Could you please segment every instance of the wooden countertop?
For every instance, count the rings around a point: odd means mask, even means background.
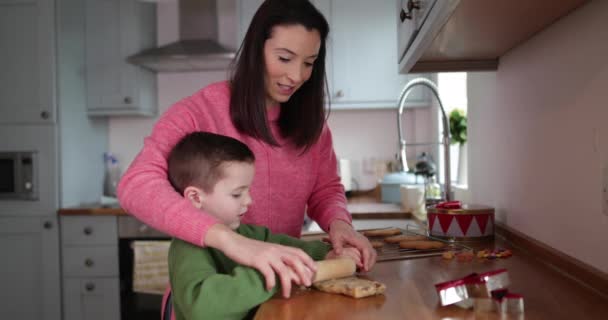
[[[510,247],[505,241],[497,240],[496,245],[503,248],[511,248],[515,255],[509,259],[487,260],[480,260],[476,258],[471,262],[448,261],[438,257],[380,262],[366,277],[387,284],[387,292],[383,295],[359,299],[325,293],[314,290],[296,289],[290,299],[275,297],[261,305],[254,319],[432,319],[505,319],[496,313],[475,314],[473,310],[465,310],[455,306],[439,307],[437,294],[434,287],[436,283],[457,279],[473,272],[479,273],[502,268],[507,268],[511,283],[509,291],[524,295],[525,319],[605,319],[608,309],[608,302],[605,298],[519,250]],[[512,316],[507,319],[524,319],[523,316]],[[491,243],[480,246],[482,248],[492,247]]]
[[[524,295],[525,302],[525,319],[604,319],[608,311],[608,275],[584,266],[559,252],[553,252],[548,248],[514,231],[497,226],[510,242],[498,239],[495,246],[512,249],[514,257],[491,261],[475,259],[467,264],[454,261],[446,261],[438,257],[381,262],[366,276],[387,284],[387,292],[381,296],[357,299],[310,290],[295,290],[291,299],[274,298],[261,305],[255,319],[500,319],[498,314],[475,315],[472,310],[464,310],[454,306],[439,307],[434,284],[463,277],[473,272],[484,272],[501,268],[508,269],[511,280],[510,291]],[[410,218],[409,214],[402,212],[398,205],[378,203],[374,194],[358,194],[349,198],[349,207],[355,219]],[[104,208],[98,205],[77,207],[58,210],[60,215],[127,215],[125,211],[118,207]],[[484,243],[478,249],[491,247],[495,243]],[[511,317],[507,319],[524,319],[521,317]],[[507,243],[514,243],[517,247],[512,247]],[[575,277],[584,282],[576,282]]]
[[[128,214],[125,210],[118,206],[105,206],[95,203],[90,204],[84,204],[78,207],[62,208],[58,210],[58,215],[111,215],[126,215]]]
[[[382,203],[378,201],[376,195],[372,192],[365,192],[356,194],[348,198],[348,209],[354,219],[406,219],[411,218],[411,214],[403,211],[400,205],[389,203]],[[62,208],[58,210],[58,215],[125,215],[129,213],[117,205],[111,206],[103,206],[100,204],[85,204],[81,206],[69,208]]]

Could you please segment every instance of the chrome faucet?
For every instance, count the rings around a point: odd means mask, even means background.
[[[431,90],[438,102],[442,114],[443,130],[443,138],[441,143],[444,149],[444,162],[445,182],[444,184],[445,200],[450,202],[451,186],[450,163],[450,130],[448,118],[439,95],[437,87],[432,81],[424,78],[417,78],[408,82],[402,90],[399,98],[398,109],[398,115],[397,119],[398,123],[398,131],[400,150],[398,157],[403,171],[407,171],[408,169],[406,157],[406,142],[403,136],[402,123],[402,117],[404,109],[404,105],[407,98],[413,87],[420,86],[424,86]]]

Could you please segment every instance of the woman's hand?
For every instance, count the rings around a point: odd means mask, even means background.
[[[335,250],[330,250],[325,257],[325,259],[347,258],[349,258],[353,260],[357,266],[358,268],[362,268],[363,264],[362,263],[361,254],[357,248],[351,247],[346,247],[345,249],[344,247],[341,254],[337,254]]]
[[[358,249],[362,258],[362,266],[364,271],[369,271],[375,265],[377,254],[366,237],[355,231],[351,225],[341,220],[335,220],[330,224],[329,236],[334,250],[336,254],[341,255],[346,246],[349,245]]]
[[[314,260],[301,249],[249,239],[238,234],[224,225],[220,224],[216,224],[208,230],[205,239],[205,245],[218,249],[231,259],[240,264],[254,268],[263,274],[265,279],[267,291],[271,289],[276,285],[275,272],[281,282],[283,297],[288,298],[290,295],[292,281],[299,285],[310,286],[317,268]]]

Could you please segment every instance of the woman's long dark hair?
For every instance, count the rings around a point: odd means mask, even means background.
[[[310,78],[293,94],[287,102],[281,104],[280,113],[278,121],[281,134],[288,139],[297,147],[307,150],[317,141],[322,131],[326,118],[324,104],[326,83],[325,70],[326,40],[329,30],[328,23],[321,13],[307,0],[266,0],[259,8],[255,14],[245,36],[233,65],[231,80],[231,93],[230,112],[233,123],[239,131],[262,140],[271,145],[278,146],[277,140],[273,136],[267,121],[266,102],[264,45],[266,40],[270,38],[273,27],[279,25],[301,25],[310,30],[316,30],[320,33],[321,45]]]

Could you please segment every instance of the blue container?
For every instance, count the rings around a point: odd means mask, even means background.
[[[415,174],[408,172],[394,172],[386,175],[384,177],[380,183],[381,185],[381,201],[387,203],[401,203],[401,197],[400,186],[404,184],[407,185],[417,184],[417,178]]]

